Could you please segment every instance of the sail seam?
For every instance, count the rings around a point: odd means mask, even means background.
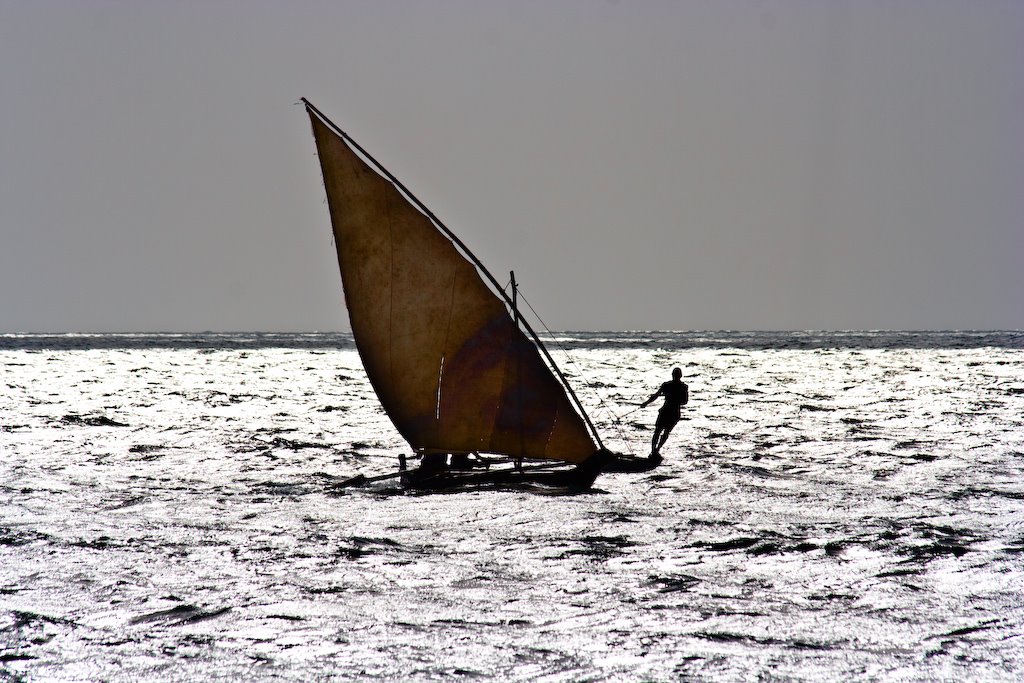
[[[437,403],[435,417],[437,422],[436,426],[439,435],[440,431],[440,427],[439,423],[440,419],[441,395],[445,357],[448,350],[454,306],[455,291],[458,274],[458,270],[453,270],[448,310],[448,318],[445,330],[445,335],[442,348],[441,366],[438,379],[437,398]]]
[[[445,361],[445,355],[442,354],[440,361],[439,371],[437,385],[436,401],[435,420],[439,422],[441,401],[442,385]]]

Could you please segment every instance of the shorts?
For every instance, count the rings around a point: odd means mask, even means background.
[[[656,427],[670,430],[677,424],[680,419],[679,411],[668,410],[670,411],[663,410],[659,412],[656,422]]]

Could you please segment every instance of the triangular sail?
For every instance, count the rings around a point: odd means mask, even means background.
[[[598,450],[586,426],[534,345],[515,324],[501,299],[487,287],[473,264],[388,180],[366,163],[346,141],[309,109],[326,189],[346,302],[356,345],[370,380],[384,408],[403,437],[419,452],[489,452],[528,458],[581,462]]]

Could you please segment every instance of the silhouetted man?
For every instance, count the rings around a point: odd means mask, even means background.
[[[670,433],[679,420],[682,406],[688,404],[688,385],[681,381],[682,371],[678,368],[673,368],[672,373],[673,379],[662,384],[658,391],[640,405],[645,407],[654,401],[660,396],[664,397],[665,401],[658,414],[652,439],[652,456],[660,456],[660,450],[666,441]]]

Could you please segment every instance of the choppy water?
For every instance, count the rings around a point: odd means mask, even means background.
[[[561,335],[576,362],[564,367],[574,376],[609,446],[644,453],[656,406],[615,421],[681,365],[692,402],[664,451],[666,463],[653,473],[602,475],[593,493],[569,496],[520,491],[482,491],[452,495],[403,495],[385,484],[333,494],[329,484],[342,477],[390,472],[404,445],[377,404],[349,339],[342,335],[0,336],[0,680],[264,680],[493,678],[515,680],[1021,680],[1024,669],[1024,337],[1018,333],[916,334],[615,334]]]

